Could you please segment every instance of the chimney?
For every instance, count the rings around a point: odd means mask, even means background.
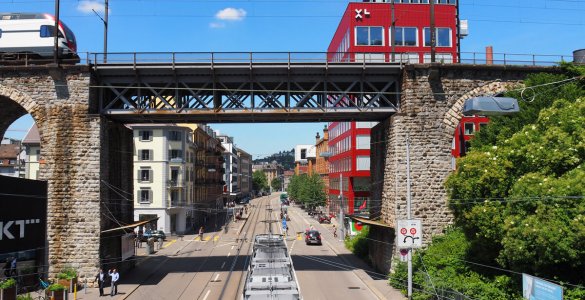
[[[323,137],[324,141],[328,141],[329,136],[328,132],[328,128],[327,125],[325,125],[323,131],[323,135],[324,133]]]
[[[487,46],[486,49],[486,64],[488,65],[492,65],[493,63],[493,47],[491,46]]]
[[[316,144],[318,144],[320,140],[320,137],[319,132],[317,132],[315,137],[316,139]]]

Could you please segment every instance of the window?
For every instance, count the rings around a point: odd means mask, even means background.
[[[301,153],[300,155],[301,159],[306,159],[306,154],[307,150],[305,149],[301,149]]]
[[[178,182],[179,173],[179,169],[175,168],[172,168],[171,171],[171,181],[176,182]]]
[[[172,141],[180,141],[182,140],[182,136],[180,131],[169,131],[168,135],[168,139]]]
[[[138,172],[138,181],[143,182],[152,182],[152,170],[148,168],[141,168]]]
[[[183,151],[181,150],[169,150],[169,160],[182,160],[183,156]]]
[[[436,46],[439,47],[451,47],[451,29],[449,28],[435,28],[436,36]],[[423,44],[427,47],[431,46],[430,28],[424,28],[424,38],[425,44]]]
[[[361,46],[384,46],[383,33],[383,27],[376,27],[356,26],[356,45]]]
[[[139,192],[139,203],[151,203],[151,195],[152,193],[150,189],[141,189]]]
[[[395,38],[394,42],[396,46],[418,46],[417,29],[418,28],[412,27],[395,27]]]
[[[361,171],[366,170],[370,170],[370,157],[368,156],[357,156],[357,166],[356,170]]]
[[[354,200],[354,211],[357,212],[366,212],[368,211],[369,203],[369,197],[355,197]]]
[[[356,149],[370,149],[370,135],[360,135],[356,136],[356,140],[357,146],[356,144]]]
[[[145,131],[139,131],[140,142],[141,141],[152,141],[152,131],[148,130],[143,130]]]
[[[464,123],[464,134],[467,135],[473,135],[474,133],[474,123]]]
[[[356,191],[369,191],[370,189],[371,184],[370,183],[370,177],[354,177],[353,180],[353,190]]]
[[[144,150],[140,150],[140,160],[144,161],[148,161],[152,160],[152,150],[146,150],[142,149]]]

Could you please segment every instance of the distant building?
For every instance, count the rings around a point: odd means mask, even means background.
[[[134,157],[134,193],[135,197],[134,214],[134,220],[146,220],[158,218],[154,229],[159,229],[167,233],[184,233],[187,229],[187,216],[194,204],[194,163],[196,155],[196,146],[193,141],[193,134],[190,128],[178,126],[173,124],[145,125],[130,125],[133,130],[135,152]]]
[[[242,197],[247,197],[252,196],[253,191],[252,168],[252,155],[239,148],[236,148],[237,154],[239,159],[240,175],[238,176],[239,180],[239,184],[241,193],[242,193]]]
[[[316,151],[316,158],[315,173],[319,174],[325,186],[325,193],[328,194],[329,190],[329,158],[331,154],[328,146],[329,134],[327,126],[323,130],[323,138],[320,137],[319,133],[317,133],[316,138],[316,145],[315,143]]]
[[[225,173],[223,179],[226,183],[223,190],[224,198],[224,203],[230,201],[234,201],[241,197],[241,193],[239,185],[239,161],[237,153],[237,149],[234,143],[233,137],[216,133],[217,137],[221,142],[223,148],[225,149],[223,154],[224,158],[224,162],[223,166],[225,169]]]
[[[269,190],[272,191],[271,182],[276,178],[280,178],[282,183],[284,171],[284,169],[282,166],[275,161],[274,161],[270,163],[266,163],[256,164],[252,166],[252,171],[254,172],[259,171],[263,172],[266,176],[268,185],[269,185]]]
[[[469,141],[473,138],[474,134],[489,123],[489,118],[484,116],[463,116],[460,121],[455,131],[452,143],[452,148],[451,152],[452,156],[452,166],[454,170],[456,167],[456,158],[460,157],[465,156],[466,152],[470,150],[470,143]]]
[[[21,177],[21,165],[20,161],[21,149],[20,141],[14,141],[15,143],[0,144],[0,175],[2,176]]]
[[[24,160],[24,168],[25,178],[38,180],[39,176],[40,164],[44,163],[43,159],[41,155],[40,137],[37,125],[34,123],[29,130],[25,136],[22,142],[24,150],[26,154],[26,158]]]
[[[295,145],[295,175],[306,174],[310,175],[313,173],[316,160],[316,149],[315,145]]]

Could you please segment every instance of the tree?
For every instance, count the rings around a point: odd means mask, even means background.
[[[268,189],[268,186],[266,174],[262,171],[261,170],[257,170],[252,174],[253,184],[253,189],[257,191],[264,190]]]
[[[280,191],[282,187],[282,182],[279,177],[272,179],[270,186],[271,184],[272,190],[276,191]]]

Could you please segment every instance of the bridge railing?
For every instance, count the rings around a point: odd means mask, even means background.
[[[224,64],[302,64],[325,64],[346,63],[363,64],[417,64],[430,62],[430,54],[425,52],[395,53],[386,52],[370,53],[304,52],[111,52],[106,54],[102,53],[87,53],[86,59],[81,61],[89,64],[100,65],[130,64],[135,65],[164,64],[176,65],[185,64],[217,65]],[[443,53],[436,58],[436,62],[448,64],[499,65],[548,66],[556,65],[564,61],[572,61],[572,55],[527,54],[511,53],[493,53],[489,60],[484,52],[461,52],[460,62],[450,56]]]

